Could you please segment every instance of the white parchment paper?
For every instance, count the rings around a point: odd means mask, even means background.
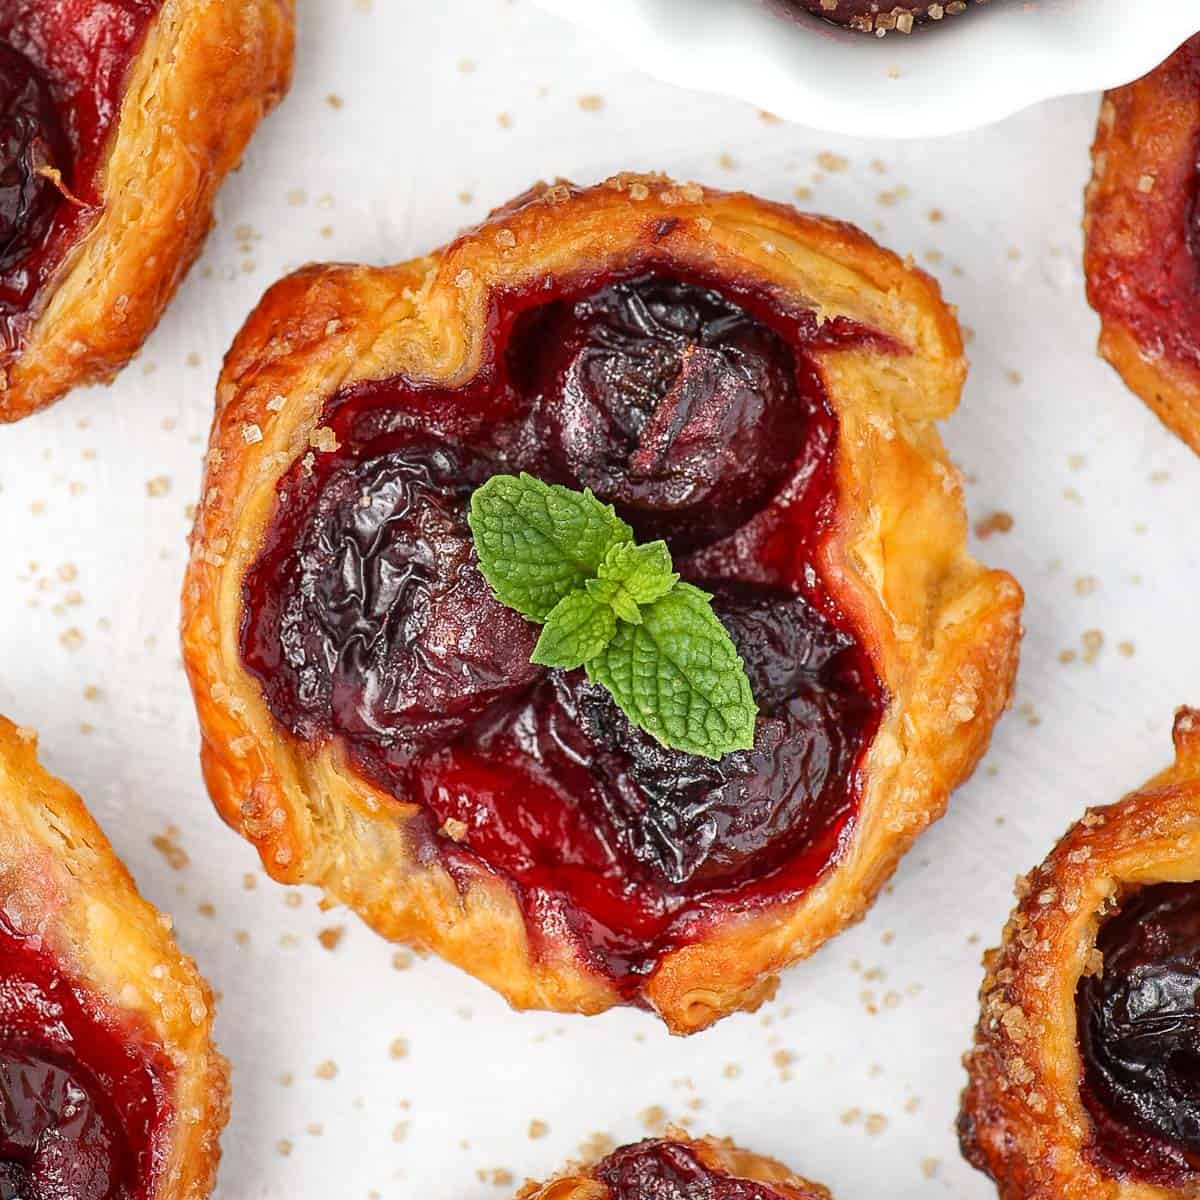
[[[311,0],[303,4],[297,85],[221,196],[217,229],[158,332],[112,388],[88,390],[0,434],[0,710],[41,730],[44,760],[83,793],[149,898],[175,916],[180,939],[222,995],[217,1035],[233,1063],[234,1102],[219,1190],[222,1200],[508,1197],[523,1176],[549,1174],[584,1145],[641,1137],[661,1113],[783,1158],[843,1196],[989,1198],[991,1186],[959,1161],[951,1129],[985,947],[998,937],[1015,875],[1033,865],[1086,804],[1111,800],[1168,762],[1172,708],[1200,698],[1198,460],[1160,426],[1092,351],[1098,324],[1083,300],[1078,222],[1097,97],[1054,102],[977,134],[906,144],[843,140],[764,118],[742,103],[675,91],[624,66],[588,36],[519,0]],[[776,1003],[687,1041],[670,1039],[649,1015],[622,1011],[591,1019],[514,1013],[480,984],[433,959],[396,970],[393,950],[345,912],[320,912],[312,891],[287,892],[265,878],[253,853],[214,816],[199,778],[195,721],[176,646],[177,600],[219,360],[251,305],[278,274],[314,257],[388,263],[428,250],[542,176],[592,181],[620,169],[656,169],[799,204],[852,220],[937,273],[972,333],[972,377],[944,436],[967,477],[972,520],[1010,513],[1013,528],[978,542],[979,555],[1014,572],[1028,591],[1027,635],[1015,709],[1000,724],[987,762],[913,851],[867,920],[786,976]],[[189,863],[175,870],[151,841],[172,827]],[[1090,630],[1104,639],[1098,652],[1083,654]],[[332,951],[317,936],[341,930]]]

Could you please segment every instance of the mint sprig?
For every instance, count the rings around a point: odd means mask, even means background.
[[[679,579],[664,541],[638,545],[629,526],[591,493],[548,484],[524,473],[494,476],[472,494],[468,517],[482,573],[499,600],[544,627],[531,657],[534,663],[566,669],[584,667],[590,680],[605,687],[628,718],[666,746],[710,758],[752,747],[757,710],[741,658],[704,591]]]

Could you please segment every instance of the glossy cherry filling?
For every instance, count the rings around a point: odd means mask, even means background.
[[[733,1176],[705,1165],[691,1147],[667,1140],[648,1140],[617,1149],[593,1168],[594,1177],[608,1187],[613,1200],[781,1200],[781,1194],[766,1184]]]
[[[1096,945],[1104,959],[1101,973],[1082,979],[1077,994],[1079,1043],[1084,1063],[1083,1098],[1096,1127],[1096,1150],[1108,1164],[1146,1180],[1171,1185],[1195,1179],[1200,1167],[1200,884],[1160,884],[1135,893],[1101,928]]]
[[[36,311],[41,288],[96,217],[100,200],[101,169],[109,138],[119,113],[127,72],[161,0],[5,0],[0,6],[0,366],[17,352]]]
[[[0,919],[0,1200],[143,1200],[150,1196],[163,1151],[161,1136],[169,1113],[170,1064],[98,1010],[85,989],[64,976],[36,939],[18,937]]]
[[[583,953],[631,996],[666,949],[694,937],[712,913],[801,893],[831,864],[853,822],[862,760],[885,703],[872,663],[814,567],[833,518],[835,423],[806,347],[857,343],[878,336],[843,320],[817,321],[758,292],[713,289],[702,279],[647,272],[507,295],[496,305],[484,365],[468,386],[450,392],[399,379],[355,387],[328,402],[323,419],[339,449],[305,456],[279,481],[277,513],[244,586],[243,656],[278,721],[307,741],[339,737],[362,771],[396,796],[419,803],[427,816],[430,847],[463,882],[482,866],[512,881],[533,931],[573,932]],[[666,537],[683,577],[703,585],[743,656],[760,712],[754,748],[711,761],[667,749],[636,729],[582,672],[549,671],[528,662],[539,629],[495,600],[477,569],[465,516],[469,493],[492,474],[522,470],[575,487],[590,486],[631,522],[639,538]]]

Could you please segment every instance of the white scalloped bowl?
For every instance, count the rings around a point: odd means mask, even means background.
[[[588,28],[649,73],[679,86],[731,95],[790,120],[835,133],[869,137],[916,138],[974,129],[1043,100],[1120,85],[1148,71],[1200,28],[1200,0],[1000,0],[908,35],[893,32],[882,38],[839,30],[814,18],[784,16],[766,0],[535,0],[542,8]]]

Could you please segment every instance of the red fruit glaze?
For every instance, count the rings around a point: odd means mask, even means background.
[[[763,1183],[737,1177],[706,1167],[690,1146],[664,1140],[646,1140],[617,1150],[593,1168],[594,1176],[609,1188],[613,1200],[781,1200],[780,1192]]]
[[[87,989],[66,977],[36,939],[17,937],[0,917],[0,1200],[143,1200],[153,1194],[169,1113],[170,1065],[131,1032],[100,1011]]]
[[[711,915],[802,893],[829,867],[853,824],[862,758],[880,719],[885,697],[873,665],[812,565],[833,517],[836,425],[806,347],[877,340],[877,334],[840,319],[823,323],[760,292],[678,275],[645,273],[545,285],[503,297],[494,310],[484,362],[470,385],[452,392],[399,379],[357,386],[329,400],[323,419],[339,443],[338,451],[306,456],[279,481],[277,514],[245,583],[242,654],[279,722],[307,741],[341,737],[364,775],[425,809],[428,846],[463,883],[483,868],[512,883],[533,933],[573,934],[581,954],[632,998],[664,952],[697,936]],[[538,628],[494,599],[477,569],[465,516],[469,493],[492,474],[521,470],[574,487],[591,486],[632,524],[639,539],[666,537],[682,576],[705,587],[742,654],[760,710],[755,747],[715,762],[668,750],[634,728],[581,672],[548,671],[529,663]],[[466,831],[460,842],[435,835],[447,822]]]
[[[101,193],[101,165],[119,112],[129,67],[162,0],[5,0],[0,6],[0,365],[15,356],[36,313],[41,288],[96,219]],[[39,169],[56,169],[74,199],[67,198]]]

